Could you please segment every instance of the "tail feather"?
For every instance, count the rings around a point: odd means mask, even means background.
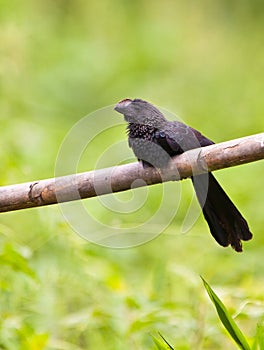
[[[215,239],[220,245],[225,246],[231,245],[233,249],[239,252],[242,251],[242,245],[241,240],[246,241],[252,239],[252,234],[249,229],[248,224],[226,193],[211,173],[207,174],[197,175],[191,178],[199,202],[202,208],[204,216],[209,226],[211,233]]]

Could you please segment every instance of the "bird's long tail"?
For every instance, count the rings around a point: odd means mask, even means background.
[[[211,233],[215,239],[220,245],[225,246],[231,244],[232,248],[238,252],[242,251],[242,245],[241,240],[246,241],[252,239],[252,234],[249,229],[248,224],[226,193],[211,173],[207,174],[197,175],[191,178],[199,202],[202,208],[204,216],[209,226]]]

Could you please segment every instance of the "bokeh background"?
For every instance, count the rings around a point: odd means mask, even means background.
[[[140,1],[102,0],[11,1],[0,0],[0,113],[1,131],[0,148],[1,170],[0,177],[1,185],[5,185],[53,177],[56,155],[66,134],[77,121],[89,113],[126,97],[140,97],[173,111],[187,123],[198,129],[215,141],[219,142],[263,131],[264,92],[264,6],[262,1],[173,1],[157,2],[145,0]],[[173,206],[175,200],[173,188],[181,185],[182,197],[176,217],[162,235],[147,244],[131,249],[122,250],[106,248],[86,242],[74,233],[64,220],[57,206],[1,214],[0,227],[0,349],[155,349],[151,335],[160,332],[178,349],[236,349],[220,325],[214,309],[205,293],[199,275],[203,276],[218,293],[250,341],[254,336],[257,322],[262,322],[264,314],[264,300],[263,161],[234,168],[218,171],[216,176],[250,223],[255,239],[245,244],[242,255],[218,246],[209,233],[207,225],[201,217],[187,234],[183,235],[180,229],[192,192],[191,184],[187,181],[177,184],[165,184],[172,189],[168,206]],[[100,138],[91,146],[89,156],[81,165],[81,171],[93,169],[105,138]],[[160,202],[160,185],[150,189],[151,199],[143,211],[142,218]],[[125,124],[107,134],[109,144],[125,140]],[[105,212],[96,200],[89,200],[97,216],[110,223],[114,214]]]

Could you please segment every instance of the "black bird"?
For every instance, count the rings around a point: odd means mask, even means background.
[[[124,119],[128,122],[128,137],[129,145],[138,159],[145,166],[153,166],[157,168],[161,168],[165,167],[171,157],[182,153],[188,150],[214,144],[214,142],[205,137],[198,131],[178,121],[168,121],[158,109],[149,103],[140,99],[124,99],[115,106],[115,110],[124,115]],[[212,174],[211,172],[206,174],[196,175],[191,177],[196,194],[206,220],[209,226],[212,235],[219,244],[225,247],[229,245],[238,252],[242,252],[242,245],[241,240],[247,241],[251,239],[252,235],[246,221]]]

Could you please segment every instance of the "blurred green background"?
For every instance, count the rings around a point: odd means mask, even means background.
[[[99,108],[113,104],[126,97],[140,97],[175,112],[187,123],[198,129],[215,141],[219,142],[263,131],[264,92],[264,3],[258,0],[224,1],[141,1],[101,0],[12,1],[0,0],[0,59],[1,185],[5,185],[53,177],[56,156],[65,135],[80,118]],[[161,236],[147,244],[131,249],[120,250],[105,248],[86,242],[76,235],[65,222],[57,206],[1,214],[0,259],[0,349],[155,349],[150,335],[159,331],[178,349],[209,349],[236,348],[220,325],[213,307],[205,294],[199,275],[203,276],[214,287],[250,340],[254,336],[256,323],[263,320],[264,308],[263,161],[217,172],[216,176],[250,223],[255,239],[245,244],[242,255],[218,246],[209,233],[208,228],[202,217],[185,236],[179,231],[193,190],[188,180],[178,184],[165,184],[171,187],[171,198],[167,206],[174,206],[174,186],[181,186],[182,198],[177,216]],[[96,200],[85,200],[87,206],[92,202],[97,216],[110,223],[114,215],[110,212],[106,213]],[[151,198],[142,214],[154,209],[160,200],[159,185],[150,189]],[[107,139],[110,144],[125,139],[125,126],[108,133]],[[81,170],[93,169],[99,145],[95,142],[86,163]]]

